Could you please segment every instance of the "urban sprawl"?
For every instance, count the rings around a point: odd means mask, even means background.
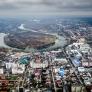
[[[50,50],[39,51],[39,50],[33,52],[29,51],[30,52],[26,51],[16,50],[14,49],[0,48],[0,92],[92,92],[92,49],[90,45],[88,43],[86,37],[87,36],[92,34],[92,27],[82,26],[80,26],[80,30],[77,30],[76,32],[69,29],[70,30],[62,29],[63,31],[58,35],[67,35],[66,38],[67,42],[68,42],[66,46],[59,48],[57,48]],[[89,32],[88,34],[86,31],[87,29],[91,30],[87,32]]]

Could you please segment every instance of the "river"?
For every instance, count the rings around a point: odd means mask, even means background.
[[[52,35],[56,36],[57,39],[56,40],[54,45],[53,46],[49,46],[48,48],[42,50],[51,50],[56,48],[63,47],[67,44],[66,38],[57,34],[58,33],[51,33],[42,31],[40,32],[38,33],[40,33]],[[28,31],[34,32],[38,32],[38,31],[29,29],[24,27],[25,24],[21,24],[18,28],[25,31],[25,30]]]
[[[64,47],[67,43],[66,38],[57,34],[58,33],[47,33],[47,32],[44,34],[48,34],[56,36],[57,38],[54,45],[47,48],[44,50],[55,49],[53,48]],[[4,39],[4,37],[8,34],[2,33],[0,33],[0,47],[11,48],[5,44]],[[20,28],[19,26],[18,28],[22,30],[27,29],[25,30],[32,31],[33,31],[33,30],[25,28],[24,29],[24,24],[21,24]],[[38,32],[36,31],[34,29],[34,32]]]
[[[11,48],[5,44],[4,39],[4,37],[8,34],[2,33],[0,33],[0,47],[9,48]]]

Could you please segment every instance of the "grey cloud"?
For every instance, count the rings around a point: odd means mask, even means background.
[[[57,9],[57,11],[60,10],[66,10],[64,9],[69,10],[69,9],[72,10],[89,10],[87,9],[91,10],[92,8],[92,0],[19,0],[21,1],[17,1],[17,4],[21,7],[19,8],[27,6],[28,7],[35,6],[39,6],[39,7],[43,6],[44,9],[44,5],[46,7],[50,7],[48,8],[53,7]]]
[[[81,8],[79,9],[84,8],[92,8],[91,5],[92,7],[92,0],[0,0],[0,6],[2,7],[6,5],[6,9],[8,5],[9,6],[13,6],[16,7],[14,6],[21,8],[27,6],[31,7],[29,6],[36,6],[34,5],[39,6],[44,6],[42,5],[49,7],[47,6],[52,7],[53,7],[53,6],[58,9],[59,8],[63,9],[64,8],[69,8],[67,9],[71,8],[69,9],[74,8],[76,9],[79,8],[77,9]]]
[[[78,12],[77,11],[81,12],[80,11],[84,12],[89,11],[91,12],[92,8],[92,0],[0,0],[0,10],[2,10],[3,12],[9,10],[7,11],[15,12],[12,10],[16,10],[16,12],[18,12],[22,14],[23,13],[28,13],[29,15],[29,11],[31,13],[37,13],[35,12],[40,13],[46,13],[44,12],[49,13],[51,12],[54,13],[60,12],[59,13],[65,12],[64,13],[68,11],[72,11],[76,12],[74,11]],[[1,14],[1,11],[0,12]]]
[[[7,4],[3,4],[5,5],[0,5],[0,11],[11,11],[14,10],[19,9],[19,8],[13,5]],[[2,12],[0,12],[0,13],[1,13]]]

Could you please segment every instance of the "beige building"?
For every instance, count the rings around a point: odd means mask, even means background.
[[[71,88],[71,92],[87,92],[85,87],[81,85],[72,85]]]

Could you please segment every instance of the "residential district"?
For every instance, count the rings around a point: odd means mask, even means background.
[[[54,50],[41,51],[29,52],[11,49],[7,49],[3,48],[0,49],[0,92],[92,92],[92,49],[89,44],[87,44],[85,37],[79,35],[75,35],[71,37],[73,39],[72,43],[70,43],[63,48],[54,49]]]

